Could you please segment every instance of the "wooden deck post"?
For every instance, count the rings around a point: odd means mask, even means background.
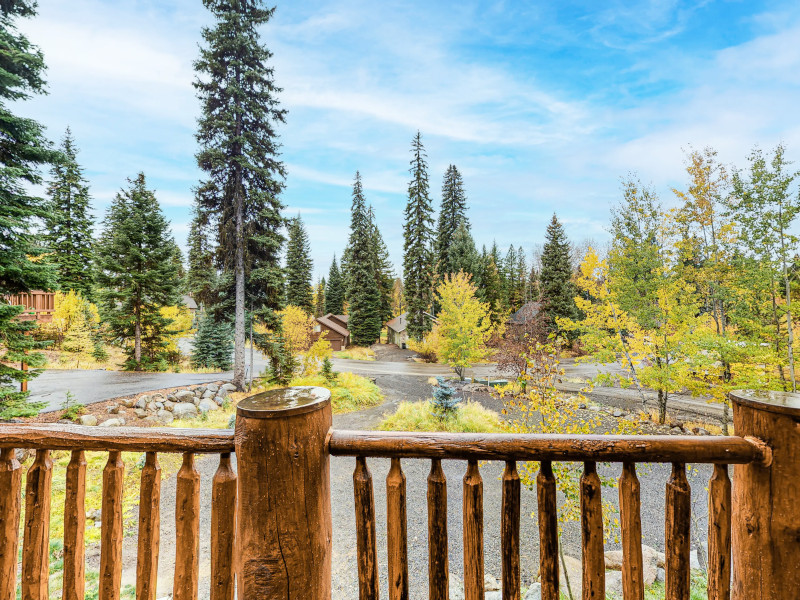
[[[331,542],[332,534],[329,462],[327,437],[332,422],[329,390],[317,387],[294,387],[267,391],[242,400],[237,407],[235,440],[238,474],[238,547],[240,559],[237,588],[239,598],[327,600],[331,599]]]
[[[732,542],[733,588],[732,599],[737,600],[796,600],[800,586],[800,456],[800,393],[736,391],[731,394],[736,435],[744,437],[752,436],[765,442],[772,450],[771,464],[754,464],[735,465],[733,488]]]

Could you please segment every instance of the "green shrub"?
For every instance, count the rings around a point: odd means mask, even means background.
[[[503,425],[498,414],[484,407],[476,402],[463,402],[450,418],[444,420],[435,415],[430,401],[419,402],[402,402],[395,413],[385,418],[380,424],[378,428],[384,431],[466,432],[471,433],[491,433],[503,431]]]

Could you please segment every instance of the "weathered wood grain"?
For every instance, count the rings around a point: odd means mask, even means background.
[[[731,497],[731,483],[726,465],[715,465],[713,474],[709,481],[709,524],[708,547],[708,600],[729,600],[731,589],[731,518],[732,514]]]
[[[622,571],[623,579],[623,594],[625,600],[644,600],[644,575],[642,549],[642,539],[640,485],[636,472],[635,464],[627,462],[623,464],[622,472],[618,484],[619,490],[620,524],[622,539],[623,563]]]
[[[263,419],[242,415],[237,408],[236,433],[236,450],[238,477],[237,500],[238,506],[237,547],[241,562],[237,576],[237,597],[241,599],[260,598],[331,598],[331,543],[332,533],[329,458],[326,448],[326,438],[331,426],[331,411],[329,400],[311,412],[283,417],[278,414]]]
[[[483,483],[478,466],[477,461],[469,461],[466,473],[463,479],[463,530],[464,568],[464,584],[465,600],[484,600],[484,563],[483,540]]]
[[[746,463],[763,460],[765,449],[754,442],[737,437],[707,436],[617,436],[595,435],[574,436],[547,434],[490,434],[352,431],[332,431],[328,447],[332,455],[355,456],[481,460],[631,462],[643,462]]]
[[[231,453],[222,453],[220,457],[220,463],[212,481],[211,547],[211,600],[233,600],[235,592],[235,545],[237,477],[231,466]]]
[[[200,507],[200,475],[195,467],[193,454],[188,452],[183,454],[183,462],[176,479],[175,531],[176,537],[176,554],[173,585],[173,600],[197,600],[198,594],[199,566],[199,529]]]
[[[101,545],[99,595],[99,600],[119,600],[120,596],[122,564],[122,548],[123,536],[122,519],[124,480],[124,470],[125,466],[119,451],[111,451],[106,465],[103,472],[103,490],[101,514]]]
[[[147,452],[145,458],[145,462],[141,475],[137,555],[136,596],[138,600],[156,600],[160,536],[160,505],[161,471],[156,452]]]
[[[447,492],[446,479],[439,459],[432,459],[431,464],[431,470],[428,477],[428,490],[427,494],[428,512],[429,579],[429,600],[449,600],[449,567],[447,521]]]
[[[542,586],[542,600],[559,600],[558,530],[556,496],[556,481],[552,469],[552,464],[548,461],[542,461],[537,478],[538,519],[540,543],[540,578]]]
[[[673,463],[671,475],[666,486],[665,528],[666,584],[665,600],[684,600],[690,597],[690,522],[691,492],[683,463]]]
[[[521,596],[520,561],[520,497],[521,485],[515,462],[507,460],[502,479],[501,536],[501,585],[503,600],[520,600]]]
[[[582,590],[582,600],[605,600],[605,571],[603,527],[601,493],[601,484],[594,462],[585,462],[580,484],[581,525],[582,531],[582,563],[583,567]]]
[[[25,505],[21,591],[22,600],[49,600],[49,541],[52,473],[53,463],[48,450],[37,450],[34,461],[28,471],[25,493]]]
[[[408,600],[409,595],[407,543],[406,478],[402,470],[400,459],[394,457],[391,461],[391,467],[386,479],[387,511],[387,544],[388,566],[389,600]]]
[[[364,457],[357,457],[356,466],[353,476],[355,503],[355,515],[357,546],[357,561],[359,584],[359,600],[377,600],[379,591],[374,496],[372,477]]]
[[[63,545],[64,559],[62,600],[85,600],[85,512],[86,474],[87,462],[83,450],[72,451],[66,472],[66,483],[64,517],[64,541]]]
[[[18,555],[19,527],[21,512],[21,484],[22,470],[21,465],[17,459],[13,447],[0,450],[0,600],[16,600],[17,560]]]
[[[211,429],[147,428],[122,427],[103,428],[75,425],[51,424],[0,424],[0,448],[18,448],[33,449],[103,451],[116,450],[131,452],[171,452],[218,453],[234,451],[233,431],[229,430]]]

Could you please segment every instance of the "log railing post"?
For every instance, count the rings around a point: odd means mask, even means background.
[[[329,462],[327,437],[332,422],[329,390],[317,387],[294,387],[267,391],[242,400],[237,406],[235,441],[238,475],[238,545],[240,560],[237,586],[239,598],[329,600],[331,596],[331,542],[332,534]]]
[[[800,393],[736,391],[731,394],[736,436],[757,438],[771,447],[771,464],[757,463],[736,465],[734,470],[732,532],[733,600],[795,600],[800,589],[800,520],[798,516],[798,500],[800,496]]]

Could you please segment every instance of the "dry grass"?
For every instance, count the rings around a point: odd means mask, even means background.
[[[341,351],[337,351],[333,353],[334,357],[341,359],[360,360],[375,361],[375,353],[372,349],[364,347],[357,347],[353,346]]]
[[[477,402],[462,402],[457,410],[451,417],[441,418],[433,413],[432,406],[428,400],[417,402],[401,402],[396,412],[383,420],[378,428],[385,431],[459,432],[480,433],[489,433],[502,432],[504,428],[498,414],[485,408]]]

